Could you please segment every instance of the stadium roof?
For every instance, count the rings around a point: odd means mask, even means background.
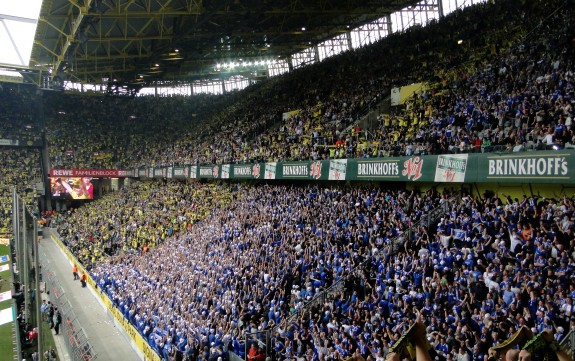
[[[0,53],[0,76],[4,75],[10,77],[22,77],[17,71],[25,71],[28,67],[37,20],[42,0],[20,0],[18,1],[0,1],[0,44],[2,44],[2,50]],[[10,80],[3,77],[2,80]]]
[[[102,83],[116,78],[120,82],[143,82],[149,80],[191,80],[218,76],[213,69],[216,63],[239,60],[255,61],[286,58],[290,55],[325,40],[418,2],[410,0],[161,0],[44,0],[40,12],[30,64],[52,66],[56,72],[66,79],[86,83]]]

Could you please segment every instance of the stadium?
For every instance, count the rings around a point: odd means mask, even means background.
[[[21,0],[0,3],[0,248],[0,360],[333,361],[487,361],[572,360],[575,347],[575,153],[575,3],[561,0],[319,0]]]

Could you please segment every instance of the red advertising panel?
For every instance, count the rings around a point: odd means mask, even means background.
[[[50,169],[50,177],[96,177],[100,178],[109,177],[127,177],[127,170],[101,169]]]

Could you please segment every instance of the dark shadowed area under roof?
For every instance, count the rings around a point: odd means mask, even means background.
[[[62,79],[87,83],[102,83],[104,79],[116,79],[120,82],[128,82],[141,78],[147,81],[160,80],[191,80],[217,76],[212,70],[216,63],[242,59],[257,61],[268,59],[281,59],[358,26],[382,17],[418,2],[410,0],[182,0],[44,0],[37,27],[30,65],[51,65]]]

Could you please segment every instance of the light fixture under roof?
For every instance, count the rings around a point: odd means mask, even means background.
[[[179,49],[175,49],[174,51],[166,52],[168,53],[163,53],[161,56],[161,60],[165,61],[169,61],[182,60],[183,58],[182,54],[180,53]]]
[[[168,57],[165,57],[160,60],[164,61],[174,61],[181,60],[184,58],[181,56],[172,56]]]

